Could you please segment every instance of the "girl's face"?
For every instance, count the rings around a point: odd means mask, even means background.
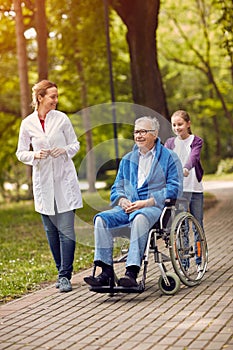
[[[191,122],[189,121],[187,122],[182,118],[178,116],[172,116],[171,119],[172,127],[173,131],[178,137],[182,139],[186,139],[190,134],[189,135],[189,130]]]
[[[51,87],[46,90],[46,93],[44,97],[43,98],[40,94],[38,97],[40,103],[39,105],[39,109],[43,109],[47,113],[51,110],[55,110],[58,102],[58,91],[56,87]]]

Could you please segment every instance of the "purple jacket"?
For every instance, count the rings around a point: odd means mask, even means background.
[[[192,143],[191,146],[191,151],[190,156],[187,162],[184,166],[185,169],[186,167],[189,171],[190,170],[194,167],[195,167],[196,176],[199,183],[202,179],[203,175],[204,172],[200,161],[200,157],[201,149],[203,144],[203,140],[199,137],[195,135]],[[173,138],[170,138],[166,141],[164,146],[169,149],[173,150],[175,146],[175,137],[171,137]]]

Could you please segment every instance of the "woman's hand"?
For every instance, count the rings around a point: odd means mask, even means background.
[[[48,150],[44,149],[39,150],[41,151],[35,153],[34,155],[34,159],[45,159],[49,156],[50,152],[50,150],[46,149]]]
[[[50,155],[55,158],[60,157],[58,156],[62,156],[61,155],[66,153],[66,150],[63,148],[56,148],[56,147],[50,150]]]

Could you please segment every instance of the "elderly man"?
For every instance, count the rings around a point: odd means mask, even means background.
[[[102,286],[113,285],[114,274],[113,273],[113,237],[120,228],[130,227],[130,242],[126,265],[126,269],[125,276],[119,279],[118,284],[123,287],[134,287],[138,286],[136,279],[140,269],[150,228],[158,221],[165,203],[166,198],[175,199],[182,194],[182,187],[183,179],[181,163],[175,153],[165,148],[161,143],[158,137],[159,123],[157,119],[153,117],[144,116],[136,120],[134,130],[134,135],[135,145],[132,151],[124,156],[121,160],[116,178],[111,190],[111,198],[112,209],[97,214],[94,219],[95,249],[94,264],[102,268],[102,272],[97,277],[91,276],[84,278],[84,281],[91,286]]]

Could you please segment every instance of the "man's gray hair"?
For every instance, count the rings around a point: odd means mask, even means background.
[[[135,124],[139,123],[143,121],[149,121],[151,122],[151,126],[153,130],[159,131],[160,125],[158,119],[156,117],[148,116],[143,116],[135,120]]]

